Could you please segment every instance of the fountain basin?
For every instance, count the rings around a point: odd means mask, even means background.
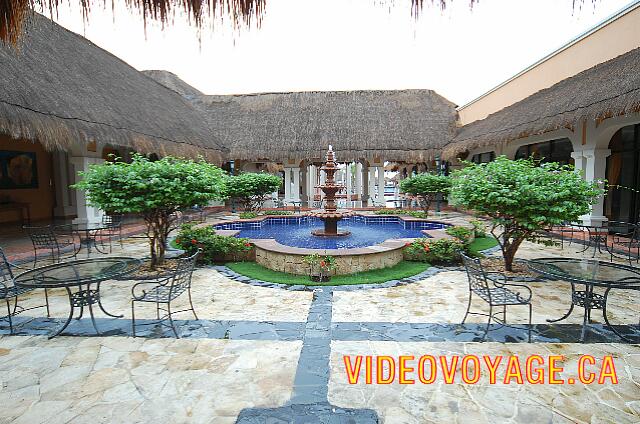
[[[256,249],[256,262],[270,269],[293,274],[304,275],[308,274],[309,269],[303,260],[304,256],[316,253],[335,257],[337,265],[336,275],[349,274],[393,266],[403,260],[403,250],[406,244],[416,238],[423,237],[437,237],[445,234],[444,229],[450,224],[434,221],[421,220],[409,217],[387,216],[353,215],[340,221],[341,230],[352,233],[342,237],[314,237],[309,232],[325,228],[321,219],[309,216],[295,217],[288,216],[276,217],[263,217],[248,221],[241,221],[219,224],[214,227],[218,230],[239,230],[238,236],[250,238]]]

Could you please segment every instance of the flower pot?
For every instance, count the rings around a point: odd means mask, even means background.
[[[311,275],[310,277],[312,282],[329,282],[331,278],[331,276],[329,275],[320,274],[316,275]]]

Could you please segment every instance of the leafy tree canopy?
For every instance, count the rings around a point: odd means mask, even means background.
[[[206,205],[209,201],[224,198],[224,171],[217,167],[204,161],[195,161],[166,157],[156,161],[151,161],[140,155],[134,155],[131,163],[117,162],[107,162],[103,164],[91,166],[88,171],[80,173],[83,180],[71,187],[85,191],[90,204],[112,214],[141,214],[146,220],[151,247],[152,266],[163,263],[167,235],[172,230],[175,219],[175,212],[196,205]]]
[[[446,176],[427,173],[422,173],[402,180],[400,184],[400,189],[405,193],[416,197],[420,202],[426,215],[428,212],[433,197],[438,194],[447,194],[451,184],[451,179]]]
[[[267,197],[279,189],[282,183],[282,179],[278,176],[266,173],[243,173],[236,176],[229,176],[226,181],[225,188],[226,195],[231,198],[237,199],[242,205],[245,211],[259,211]]]
[[[567,222],[579,221],[580,216],[590,212],[590,207],[603,193],[596,182],[586,182],[573,166],[554,163],[541,164],[533,159],[510,160],[502,155],[492,162],[480,164],[466,163],[466,167],[453,173],[449,201],[454,204],[490,217],[493,225],[492,232],[500,243],[505,259],[505,267],[509,271],[518,246],[526,239],[534,239],[537,231]]]

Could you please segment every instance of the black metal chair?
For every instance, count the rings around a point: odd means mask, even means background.
[[[181,211],[181,224],[190,223],[202,223],[206,221],[206,216],[205,209],[201,207],[197,206],[193,206],[193,207],[185,209]]]
[[[566,222],[557,226],[553,226],[551,229],[552,234],[557,233],[559,234],[561,245],[561,249],[564,249],[564,243],[567,238],[569,242],[569,247],[573,243],[574,239],[574,235],[577,233],[581,233],[582,229],[578,228],[573,224],[569,222]]]
[[[495,321],[504,326],[508,326],[506,322],[506,307],[514,305],[527,305],[529,309],[528,340],[531,343],[532,319],[532,307],[531,303],[532,293],[530,288],[522,284],[509,283],[505,275],[497,272],[486,272],[483,268],[479,259],[469,257],[463,254],[462,255],[463,262],[467,273],[469,286],[469,299],[467,309],[461,324],[464,324],[469,315],[480,315],[488,317],[487,326],[483,338],[485,340],[490,328],[491,321]],[[489,314],[484,313],[470,312],[473,295],[473,293],[489,304]],[[497,317],[500,311],[494,313],[493,307],[502,307],[502,318]],[[523,290],[526,292],[524,296],[517,291],[513,291],[508,287],[515,287]]]
[[[191,281],[197,258],[201,252],[199,249],[196,253],[189,257],[176,259],[177,263],[175,269],[170,276],[152,281],[146,281],[135,284],[132,288],[132,300],[131,304],[132,316],[132,328],[133,336],[136,337],[135,306],[135,302],[156,303],[156,321],[139,325],[161,324],[167,327],[166,320],[170,321],[168,325],[172,330],[177,339],[179,337],[173,319],[173,315],[180,312],[191,311],[197,321],[198,318],[193,305],[191,291]],[[177,311],[171,311],[171,302],[186,292],[187,292],[190,308]],[[161,305],[165,305],[166,309],[162,309]],[[161,311],[166,315],[160,316]]]
[[[13,316],[28,310],[46,307],[48,318],[50,315],[47,289],[44,290],[45,296],[45,305],[41,305],[28,308],[24,308],[18,305],[18,296],[34,290],[36,288],[29,288],[21,286],[16,286],[14,278],[14,269],[25,269],[8,261],[8,260],[2,248],[0,248],[0,298],[6,302],[7,316],[1,316],[0,319],[7,319],[9,323],[10,333],[14,334],[13,320]],[[13,306],[10,305],[13,300]]]
[[[616,245],[624,247],[625,251],[626,257],[630,264],[634,259],[637,263],[640,259],[640,223],[636,224],[618,221],[609,221],[608,224],[609,233],[612,237],[610,253],[611,255],[611,259],[613,259]]]
[[[102,215],[102,223],[106,228],[99,233],[102,237],[102,241],[103,247],[105,244],[105,240],[107,240],[109,245],[109,252],[112,253],[112,246],[113,238],[117,236],[120,244],[121,248],[123,248],[122,225],[123,219],[122,215]]]
[[[81,247],[80,243],[76,243],[76,237],[79,242],[80,238],[72,225],[61,225],[54,228],[50,226],[22,226],[30,237],[34,251],[34,258],[33,267],[35,267],[39,257],[38,252],[44,250],[50,252],[50,258],[53,263],[61,262],[63,253],[67,253],[68,248],[71,248],[72,256],[75,258]]]

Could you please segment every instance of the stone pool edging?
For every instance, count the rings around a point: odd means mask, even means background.
[[[441,272],[449,271],[452,269],[432,266],[420,273],[412,276],[397,280],[391,280],[381,283],[360,284],[348,285],[300,285],[286,284],[270,282],[254,279],[236,272],[225,266],[217,265],[205,267],[217,271],[222,275],[235,281],[254,286],[261,287],[281,289],[292,291],[313,291],[319,288],[329,288],[334,291],[354,291],[366,289],[374,289],[389,288],[401,286],[416,282],[435,275]]]

